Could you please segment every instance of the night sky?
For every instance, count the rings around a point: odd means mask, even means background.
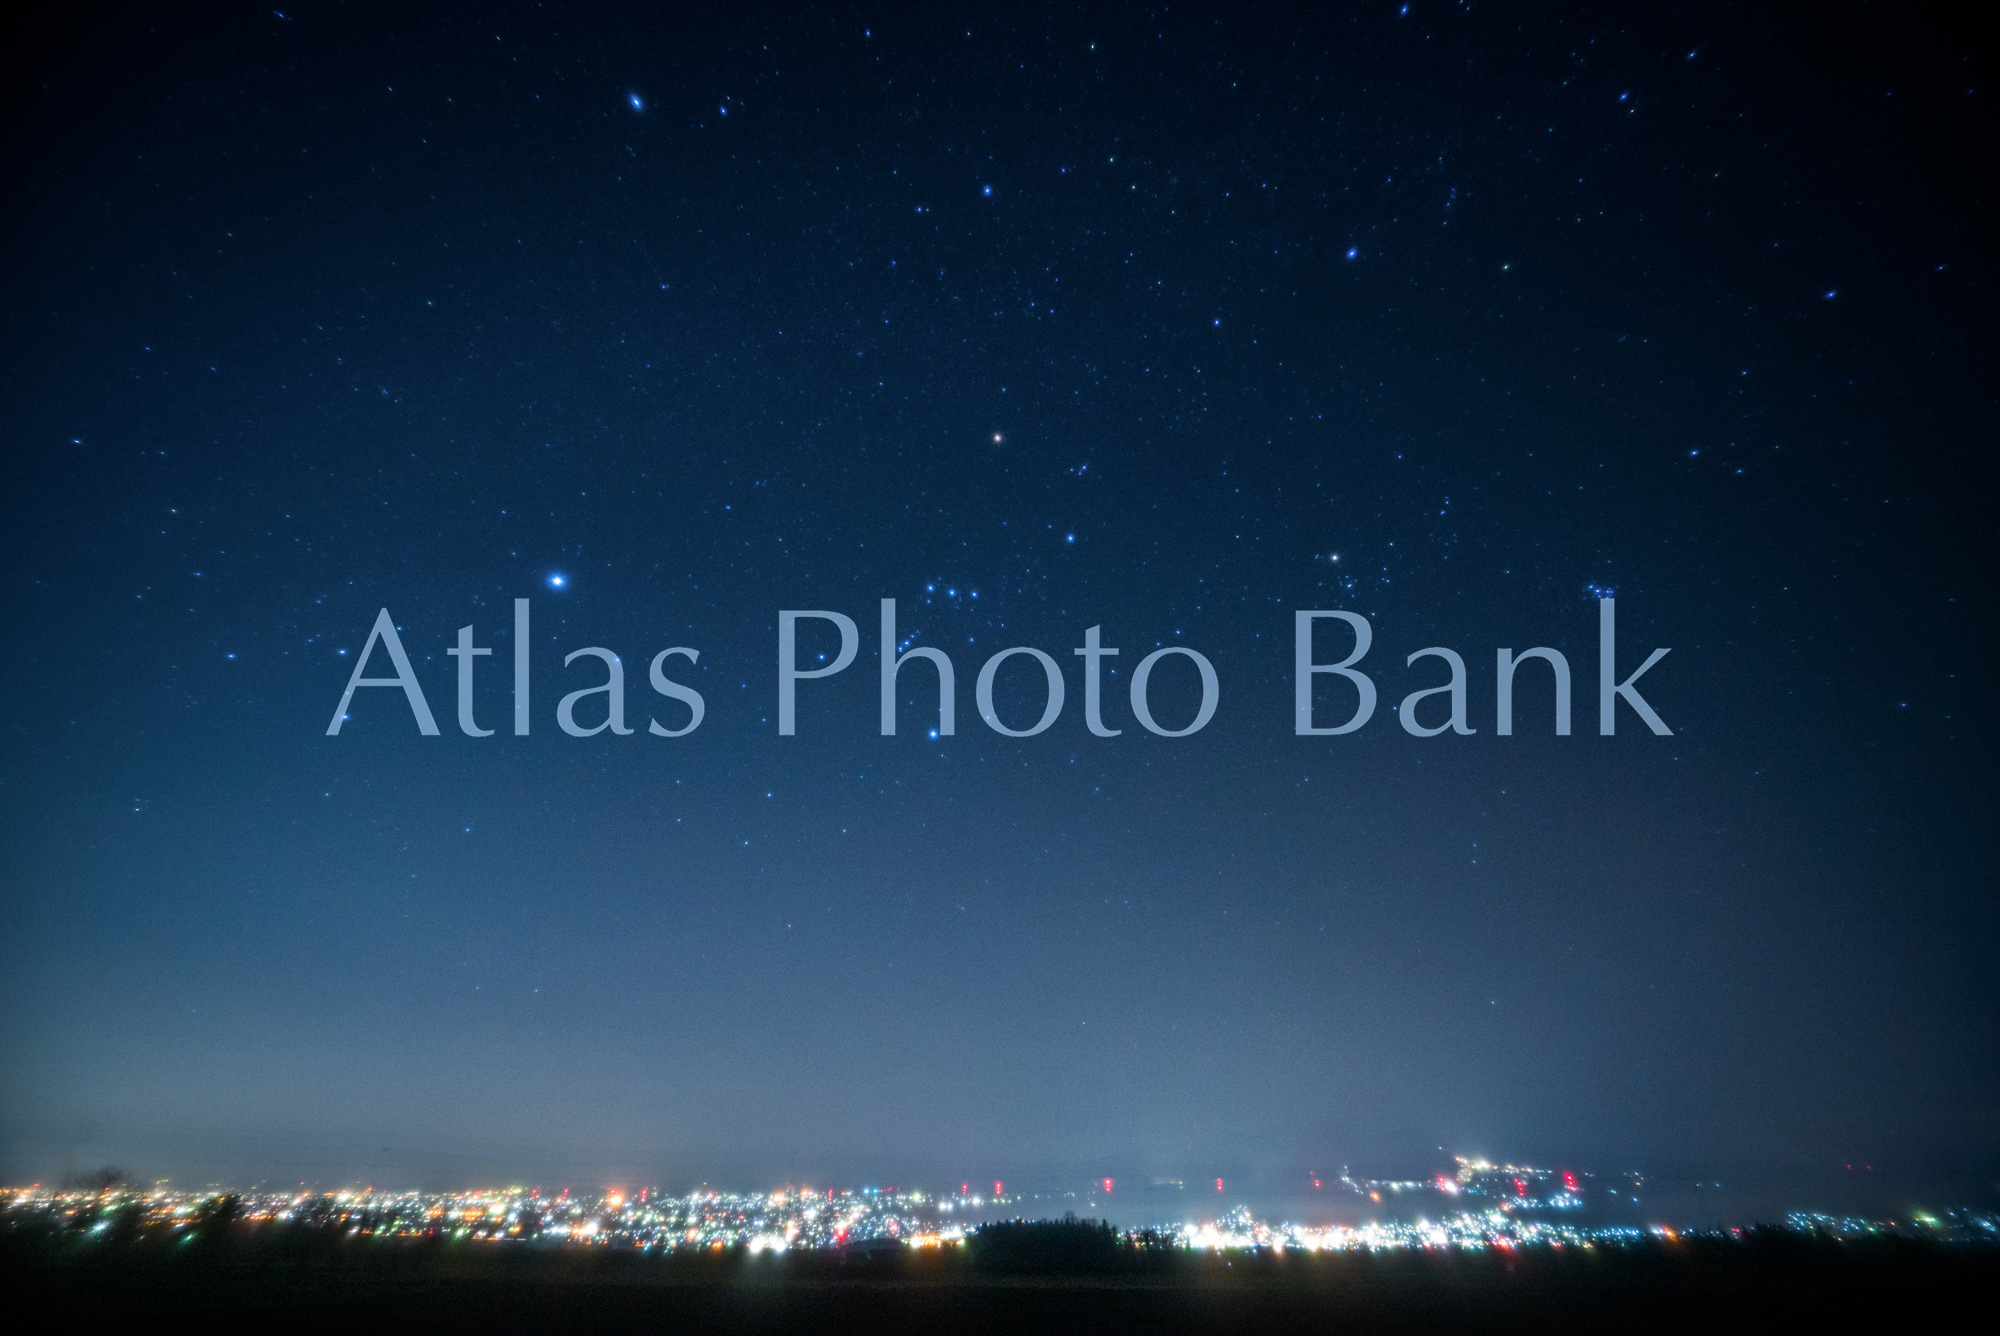
[[[96,11],[15,36],[5,115],[5,721],[0,733],[0,1179],[25,1182],[107,1162],[179,1182],[895,1182],[1230,1176],[1281,1188],[1312,1172],[1432,1173],[1453,1154],[1818,1182],[1862,1162],[1899,1179],[1999,1173],[1992,671],[1993,250],[1990,50],[1964,29],[1885,5],[1660,16],[1432,3],[1303,10],[876,8],[332,5]],[[1351,735],[1293,734],[1293,612],[1339,609],[1369,618],[1376,714]],[[1209,658],[1220,703],[1200,732],[1158,737],[1135,721],[1127,691],[1140,658],[1170,644]],[[1046,733],[1010,738],[980,720],[979,667],[1013,645],[1051,655],[1067,699]],[[796,736],[777,723],[779,610],[837,610],[860,629],[852,666],[799,686]],[[389,607],[440,732],[422,737],[401,691],[362,687],[337,738],[326,728],[381,608]],[[954,664],[956,732],[943,737],[931,663],[901,669],[896,736],[879,731],[880,599],[896,598],[899,646],[940,648]],[[1574,732],[1555,737],[1548,665],[1520,670],[1514,736],[1496,736],[1495,648],[1562,650],[1574,674]],[[1598,732],[1598,598],[1616,596],[1619,679],[1669,647],[1637,686],[1671,737],[1620,703],[1615,737]],[[1465,659],[1468,735],[1410,736],[1392,706],[1447,679],[1435,645]],[[621,656],[628,734],[566,735],[557,702],[607,679],[590,646]],[[1200,696],[1191,659],[1167,656],[1151,680],[1157,723],[1185,728]],[[1025,654],[997,672],[998,716],[1029,728],[1048,688]],[[513,734],[514,600],[531,599],[532,732]],[[1084,632],[1105,644],[1102,738],[1084,724]],[[457,631],[476,638],[475,739],[457,725]],[[697,730],[646,672],[667,647],[666,673],[704,698]],[[1320,675],[1315,722],[1339,724],[1355,692]],[[831,622],[799,622],[801,664],[839,648]],[[1321,663],[1353,643],[1320,621]]]

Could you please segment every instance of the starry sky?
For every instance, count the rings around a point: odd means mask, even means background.
[[[0,761],[0,1179],[28,1181],[107,1161],[182,1181],[731,1181],[1230,1176],[1281,1185],[1318,1171],[1430,1172],[1451,1153],[1695,1173],[2000,1173],[1993,888],[1991,501],[1975,475],[1994,421],[1990,50],[1949,20],[1836,3],[1808,26],[1755,14],[1430,3],[1329,9],[506,6],[327,5],[86,10],[16,34],[5,131],[6,711]],[[1294,735],[1292,623],[1300,608],[1364,614],[1380,706],[1352,735]],[[1139,727],[1126,691],[1140,657],[1168,645],[1205,654],[1220,684],[1214,719],[1183,738]],[[1005,737],[979,719],[979,667],[1013,645],[1050,654],[1067,699],[1046,733]],[[860,627],[853,666],[799,686],[796,736],[777,730],[778,610],[838,610]],[[381,608],[389,608],[441,731],[422,737],[399,691],[362,688],[338,737],[326,726]],[[1616,597],[1620,678],[1668,646],[1639,687],[1673,732],[1597,731],[1598,598]],[[900,671],[897,735],[878,729],[878,603],[896,598],[898,643],[951,656],[957,729],[941,737],[930,663]],[[1546,666],[1522,670],[1513,737],[1496,736],[1494,652],[1555,646],[1575,672],[1575,732],[1555,737]],[[1469,735],[1410,736],[1392,706],[1445,678],[1433,645],[1465,658]],[[559,698],[606,681],[590,646],[621,657],[630,735],[564,733]],[[1018,655],[996,671],[995,711],[1020,731],[1046,699],[1042,669]],[[1191,721],[1201,692],[1191,659],[1169,655],[1150,683],[1162,727]],[[531,599],[532,733],[511,731],[514,600]],[[1084,726],[1083,633],[1102,627],[1105,725]],[[696,730],[646,679],[654,654],[679,645],[666,670],[704,699]],[[457,633],[476,640],[475,738],[457,727]],[[802,665],[839,648],[830,622],[799,623]],[[1320,724],[1352,711],[1352,690],[1319,678]]]

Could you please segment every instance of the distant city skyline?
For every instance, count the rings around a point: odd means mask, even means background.
[[[818,1187],[802,1183],[749,1192],[705,1185],[677,1194],[651,1185],[611,1184],[595,1190],[517,1185],[426,1192],[364,1186],[186,1190],[121,1182],[0,1188],[0,1221],[52,1220],[88,1236],[137,1204],[147,1226],[194,1235],[224,1217],[232,1228],[290,1226],[368,1237],[619,1248],[652,1251],[743,1249],[752,1254],[889,1245],[916,1248],[957,1247],[990,1222],[1125,1219],[1133,1240],[1195,1250],[1269,1248],[1320,1251],[1616,1246],[1688,1236],[1741,1237],[1747,1230],[1778,1225],[1814,1236],[1850,1240],[1894,1235],[2000,1245],[2000,1215],[1952,1203],[1928,1210],[1913,1204],[1890,1216],[1798,1209],[1735,1218],[1644,1199],[1653,1187],[1643,1176],[1504,1165],[1459,1158],[1456,1172],[1427,1181],[1355,1180],[1343,1174],[1328,1196],[1299,1202],[1289,1219],[1266,1221],[1217,1181],[1214,1195],[1176,1190],[1118,1202],[1111,1179],[1072,1190],[985,1193],[964,1182],[955,1191],[891,1186]]]

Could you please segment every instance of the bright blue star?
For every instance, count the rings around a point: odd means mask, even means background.
[[[558,589],[566,587],[566,577],[559,573],[552,573],[548,578],[548,583],[551,588]]]
[[[1350,248],[1346,251],[1346,259],[1353,260],[1358,257],[1358,248]]]
[[[982,196],[990,197],[993,193],[993,189],[991,185],[982,186]]]
[[[628,93],[628,103],[634,112],[644,112],[645,104],[641,95],[635,91]]]

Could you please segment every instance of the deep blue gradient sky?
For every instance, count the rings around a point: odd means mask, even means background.
[[[189,1181],[645,1177],[655,1182],[1189,1176],[1423,1171],[1450,1154],[1808,1176],[1865,1160],[1911,1175],[1996,1170],[1991,507],[1976,464],[1992,447],[1990,51],[1950,25],[1836,5],[1816,22],[1566,8],[1544,18],[1439,3],[1302,11],[826,10],[305,5],[142,16],[114,9],[35,36],[7,116],[5,716],[1,765],[0,1179],[111,1161]],[[1376,718],[1345,738],[1292,735],[1292,610],[1348,608],[1372,619]],[[1131,720],[1125,674],[1161,644],[1199,648],[1222,684],[1214,722],[1186,739],[1152,737]],[[991,652],[1044,648],[1067,673],[1068,703],[1048,734],[1012,740],[980,723],[972,683]],[[801,688],[798,736],[776,736],[778,609],[838,609],[862,628],[854,667]],[[957,735],[937,740],[930,666],[903,670],[899,736],[878,735],[875,630],[878,598],[957,665]],[[420,738],[399,693],[363,690],[339,738],[324,729],[379,608],[392,609],[443,734]],[[1666,645],[1642,690],[1675,732],[1597,735],[1595,597],[1616,591],[1622,675]],[[1465,655],[1473,736],[1409,737],[1389,707],[1443,671],[1402,659],[1435,644]],[[1577,673],[1575,735],[1552,737],[1546,669],[1524,670],[1515,737],[1495,736],[1493,652],[1557,646]],[[604,677],[583,646],[624,656],[632,736],[566,737],[556,700]],[[533,598],[534,733],[509,733],[512,600]],[[1114,660],[1102,740],[1083,727],[1082,632],[1100,623]],[[646,685],[645,664],[670,645],[707,708],[694,734]],[[469,621],[480,645],[477,740],[455,726],[452,641]],[[1000,675],[1002,715],[1033,718],[1041,674],[1021,658]],[[1183,659],[1155,675],[1162,720],[1191,716],[1194,676]]]

